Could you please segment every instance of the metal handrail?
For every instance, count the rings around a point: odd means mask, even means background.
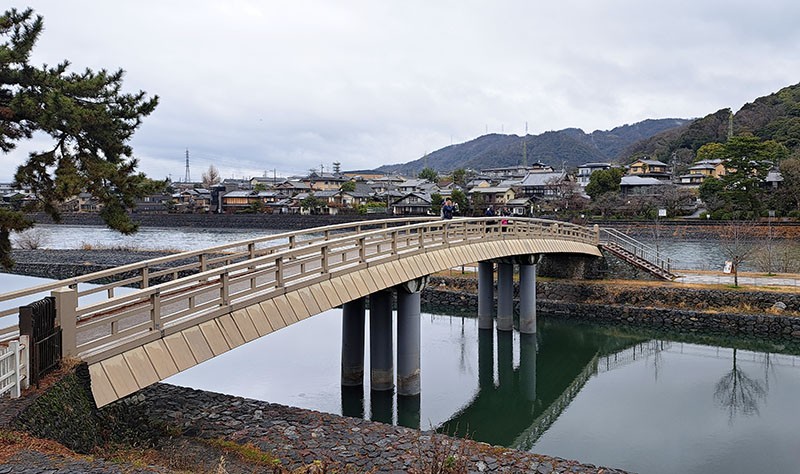
[[[671,272],[671,258],[661,258],[658,250],[622,232],[612,228],[600,228],[600,241],[613,243],[621,247],[635,256],[643,259],[657,266],[667,272]],[[602,238],[605,234],[606,238]]]

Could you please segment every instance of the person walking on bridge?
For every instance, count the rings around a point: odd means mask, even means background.
[[[441,209],[441,215],[443,219],[452,219],[455,211],[455,207],[451,199],[447,198]]]

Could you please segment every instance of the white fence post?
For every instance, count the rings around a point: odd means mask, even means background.
[[[13,398],[18,398],[22,395],[22,390],[28,387],[29,375],[29,349],[27,336],[21,336],[19,340],[9,341],[7,348],[0,355],[0,396],[7,392]]]

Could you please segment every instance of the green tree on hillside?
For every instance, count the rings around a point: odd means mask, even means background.
[[[589,182],[584,191],[594,200],[601,195],[610,192],[618,192],[620,189],[620,185],[621,179],[625,172],[620,168],[612,168],[605,170],[597,170],[591,174]]]
[[[425,167],[418,175],[418,179],[425,179],[429,181],[434,183],[438,181],[438,173],[433,169],[429,167]]]
[[[124,71],[94,71],[70,72],[68,60],[54,66],[34,66],[29,63],[30,54],[43,29],[43,18],[29,9],[22,11],[11,9],[0,15],[0,150],[7,153],[16,147],[18,142],[32,138],[34,133],[51,137],[54,145],[44,150],[30,153],[27,161],[17,169],[15,180],[18,185],[29,188],[41,201],[43,207],[57,222],[60,218],[57,203],[86,190],[101,201],[103,208],[100,214],[108,226],[123,233],[133,233],[138,229],[127,213],[146,188],[144,175],[136,172],[137,161],[128,142],[145,117],[154,110],[158,102],[157,96],[149,98],[141,91],[133,94],[121,93]],[[27,228],[31,224],[19,214],[4,212],[0,217],[0,260],[7,268],[11,263],[7,253],[10,248],[9,233]]]
[[[738,218],[754,218],[759,216],[764,207],[765,202],[761,186],[764,182],[769,170],[786,156],[787,152],[786,148],[772,140],[762,141],[758,138],[753,136],[733,136],[725,144],[725,161],[728,172],[721,179],[723,189],[720,195],[721,199],[734,210]]]
[[[466,194],[462,190],[454,189],[451,194],[451,198],[453,202],[457,207],[460,214],[463,215],[467,215],[468,211],[470,208],[469,200]]]

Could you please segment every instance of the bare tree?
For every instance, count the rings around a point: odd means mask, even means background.
[[[714,394],[714,398],[722,407],[727,409],[729,413],[729,422],[733,423],[734,417],[740,413],[747,416],[759,413],[758,404],[760,400],[765,398],[767,393],[765,389],[760,382],[751,378],[737,366],[736,354],[737,350],[733,348],[733,365],[731,370],[727,373],[716,383]]]
[[[209,189],[220,182],[220,176],[218,171],[214,165],[210,165],[207,171],[202,173],[202,184],[205,189]]]
[[[734,286],[738,288],[738,270],[740,266],[750,258],[757,248],[757,241],[754,221],[729,221],[722,229],[720,233],[720,246],[727,259],[732,265],[732,272],[734,276]]]

